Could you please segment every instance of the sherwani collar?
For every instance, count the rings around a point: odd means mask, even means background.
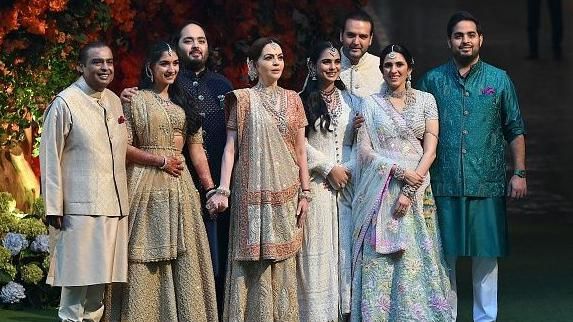
[[[341,54],[341,61],[342,69],[351,68],[349,67],[354,67],[355,70],[359,68],[366,63],[370,54],[367,52],[360,58],[358,63],[356,65],[352,65],[352,63],[348,57],[347,57],[344,52],[342,47],[340,50]]]

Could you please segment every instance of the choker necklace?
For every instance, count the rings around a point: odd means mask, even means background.
[[[387,95],[393,98],[398,98],[400,99],[405,97],[407,91],[405,90],[399,92],[397,91],[393,91],[388,88],[387,93]]]
[[[333,90],[328,91],[320,90],[320,91],[321,96],[325,102],[326,103],[328,104],[332,102],[333,94],[335,93],[336,89],[335,85],[332,89]]]

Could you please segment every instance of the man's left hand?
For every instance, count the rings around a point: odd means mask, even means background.
[[[517,200],[523,198],[527,195],[527,187],[526,178],[522,178],[516,175],[513,175],[509,183],[508,187],[507,196],[513,199]]]

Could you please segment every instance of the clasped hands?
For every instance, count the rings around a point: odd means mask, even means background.
[[[175,156],[165,156],[165,164],[162,168],[162,170],[175,177],[179,177],[182,173],[184,168],[183,162],[184,161],[179,158]]]
[[[215,192],[208,199],[205,206],[209,214],[212,218],[216,216],[216,214],[220,213],[224,211],[228,208],[229,204],[229,197]]]

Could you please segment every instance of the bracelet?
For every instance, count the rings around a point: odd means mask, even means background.
[[[167,166],[167,160],[165,156],[163,156],[163,164],[158,168],[161,170],[165,170]]]
[[[416,192],[417,189],[407,184],[402,187],[401,192],[412,201],[414,201]]]
[[[309,202],[313,201],[312,200],[312,195],[310,189],[303,189],[305,190],[301,190],[298,195],[298,199],[299,201],[303,199],[305,199]]]
[[[404,181],[405,179],[405,169],[397,165],[396,164],[394,171],[394,177],[400,181]]]
[[[435,134],[431,132],[427,131],[423,133],[426,134],[431,134],[429,135],[434,136],[439,142],[439,138],[438,135]]]
[[[215,193],[223,196],[228,197],[231,195],[231,191],[229,189],[221,187],[219,187],[215,189]]]
[[[210,187],[212,188],[207,189],[205,192],[206,199],[209,199],[212,195],[216,193],[216,188],[214,187]]]

